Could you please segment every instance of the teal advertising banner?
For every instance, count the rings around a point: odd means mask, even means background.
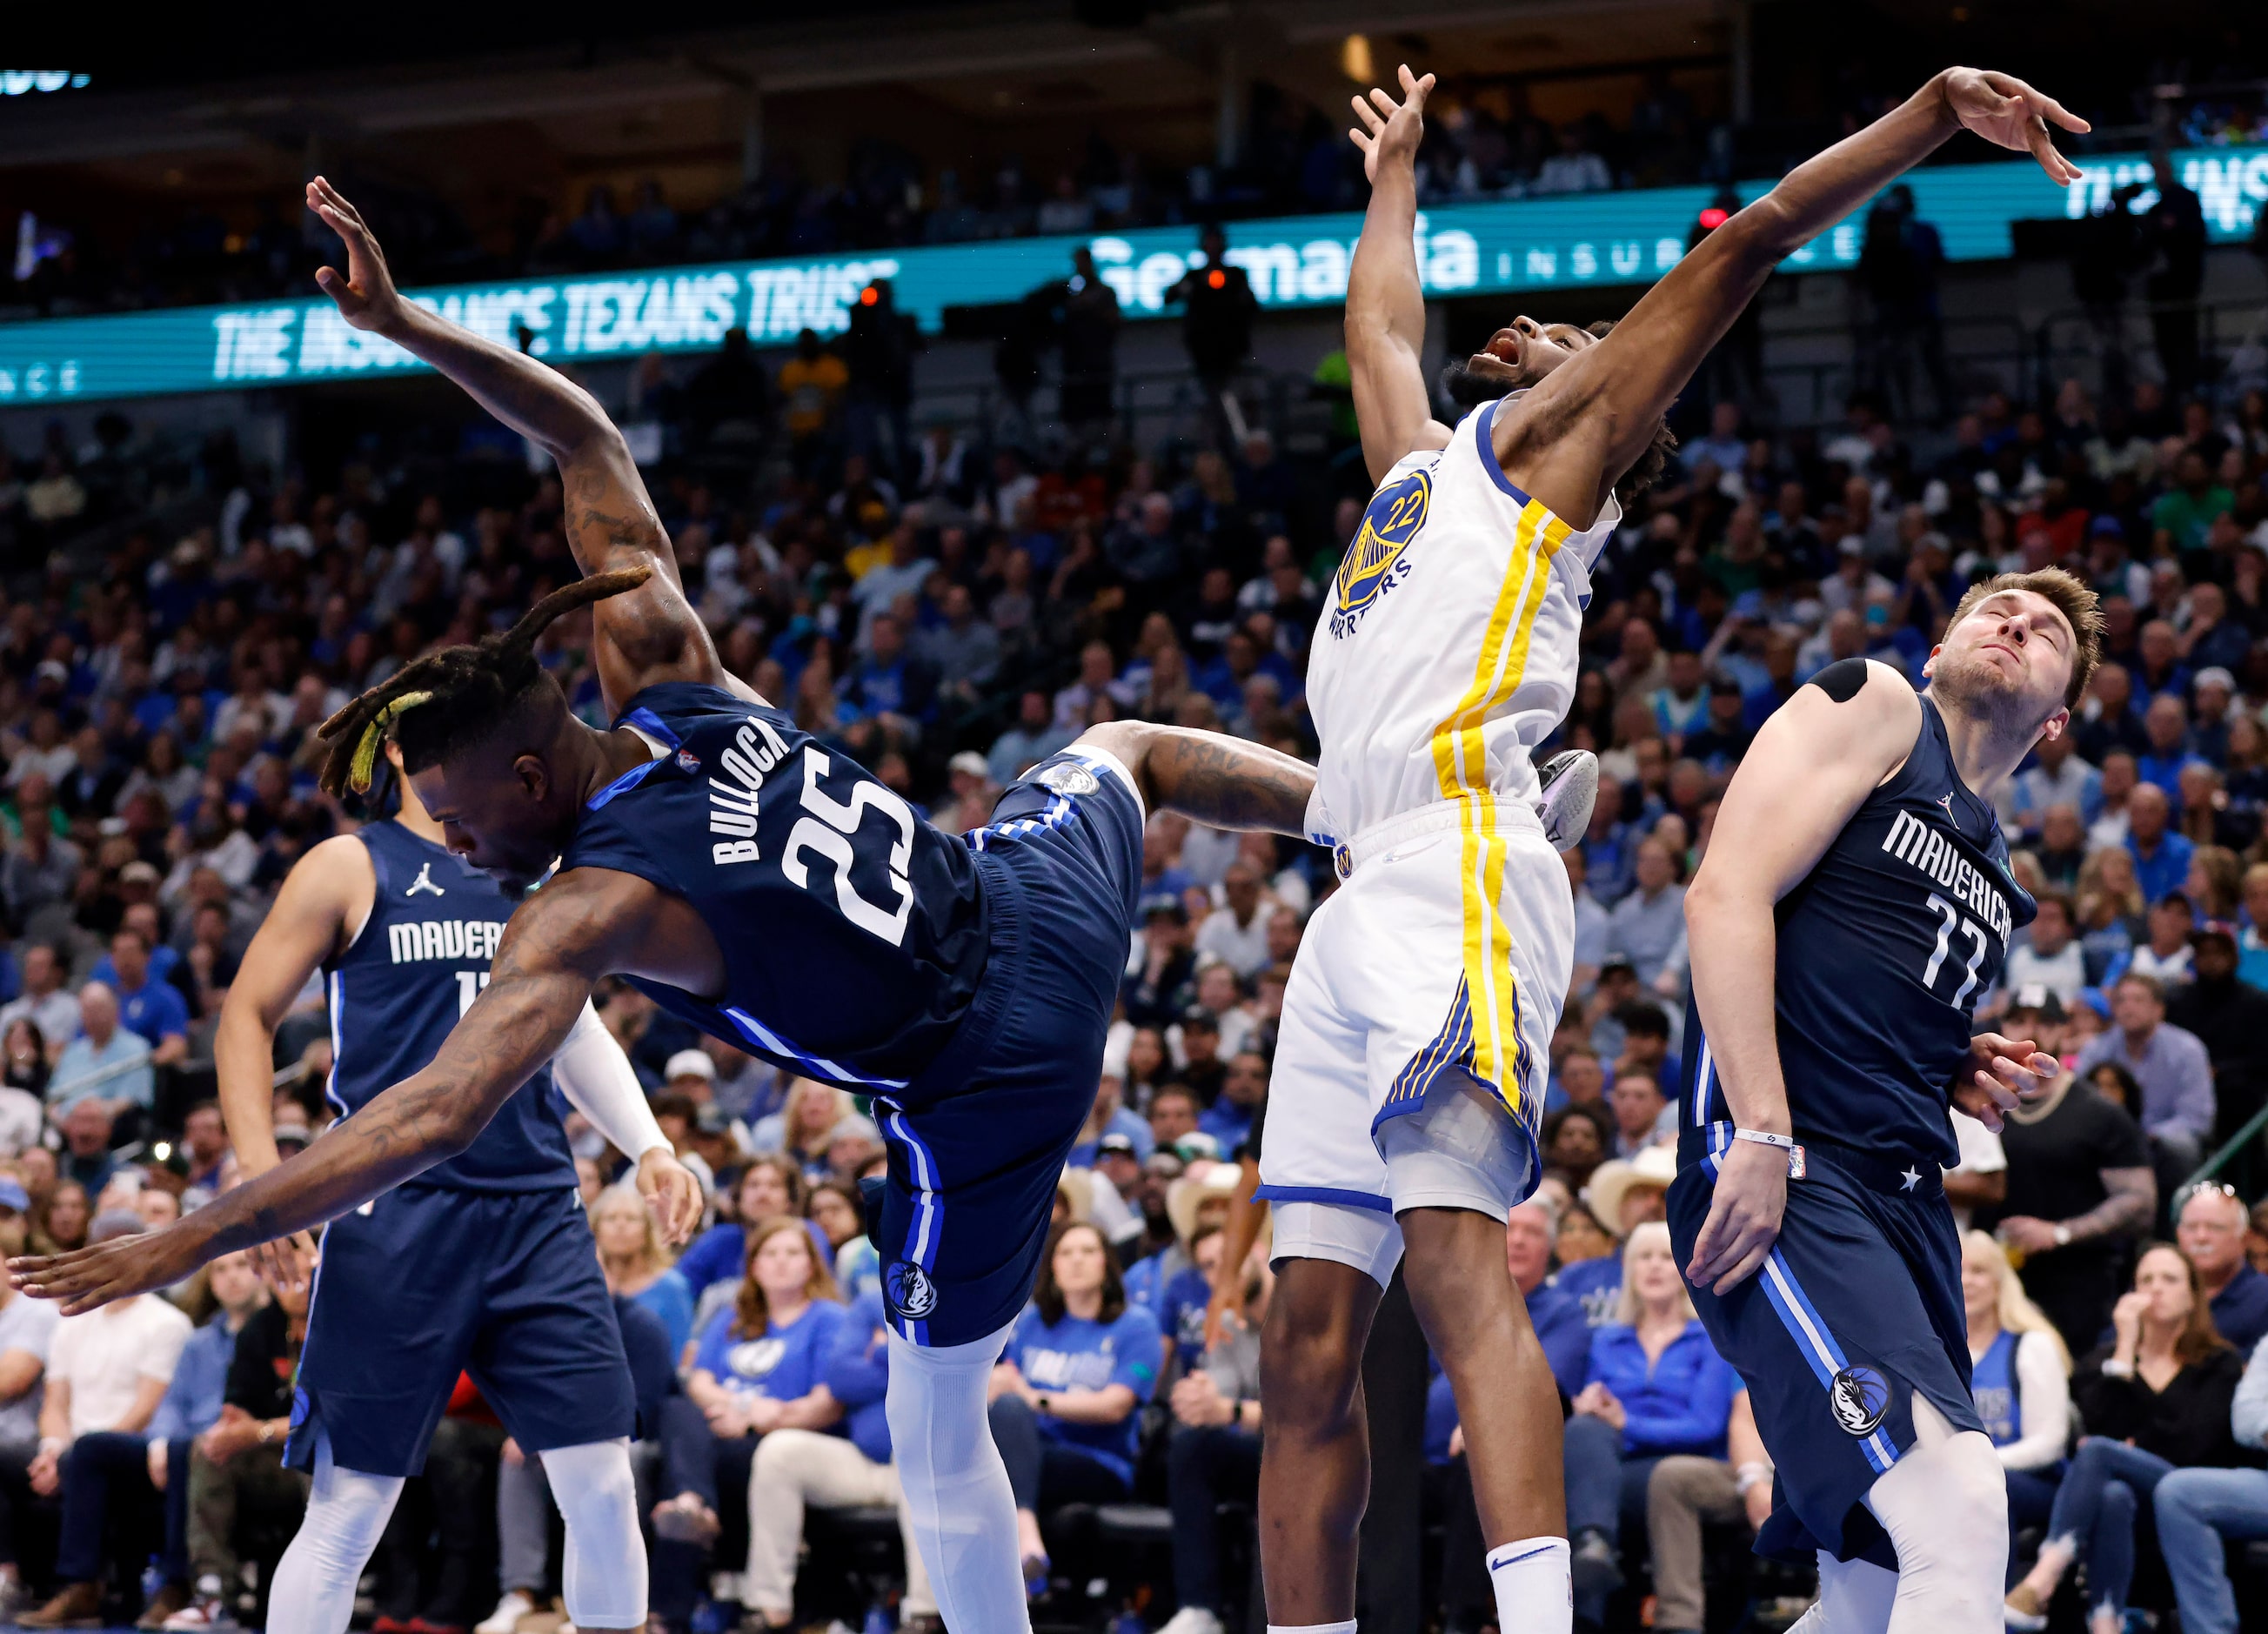
[[[934,332],[946,307],[1012,301],[1042,282],[1068,276],[1073,249],[1086,243],[1130,320],[1166,316],[1165,292],[1198,257],[1189,226],[1094,236],[1042,238],[769,261],[541,279],[412,291],[418,303],[506,343],[524,327],[536,355],[563,361],[712,350],[736,326],[762,346],[784,343],[806,327],[825,336],[843,330],[861,288],[890,278],[900,305]],[[320,381],[422,366],[391,343],[349,328],[319,297],[241,306],[187,308],[0,325],[0,407]],[[1680,188],[1444,205],[1420,213],[1415,239],[1428,295],[1453,297],[1651,282],[1676,263],[1710,190]],[[2060,191],[2028,160],[1917,170],[1909,176],[1921,217],[1937,225],[1952,261],[1996,260],[2010,254],[2014,219],[2082,216],[2107,202],[2115,187],[2150,178],[2146,154],[2091,158],[2081,182]],[[1264,308],[1327,306],[1343,302],[1359,215],[1348,213],[1229,223],[1229,259],[1244,267]],[[2268,147],[2189,150],[2176,156],[2183,182],[2200,195],[2211,235],[2222,241],[2244,238],[2268,197]],[[1834,226],[1788,258],[1791,272],[1847,269],[1859,259],[1863,211]],[[1770,189],[1760,180],[1739,188],[1744,202]]]

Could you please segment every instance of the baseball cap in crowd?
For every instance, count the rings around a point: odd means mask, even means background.
[[[1184,1135],[1175,1141],[1171,1148],[1186,1164],[1201,1159],[1217,1160],[1220,1155],[1220,1145],[1217,1137],[1208,1132],[1198,1130]]]
[[[136,858],[129,862],[120,870],[119,880],[122,884],[158,886],[162,878],[156,867],[146,860]]]
[[[0,1207],[12,1210],[19,1214],[29,1213],[31,1202],[27,1192],[19,1181],[10,1176],[0,1176]]]
[[[2089,527],[2090,536],[2107,536],[2124,540],[2124,529],[2117,517],[2105,513],[2095,516]]]
[[[664,1072],[665,1079],[673,1081],[681,1077],[696,1077],[707,1081],[713,1081],[715,1075],[714,1064],[704,1051],[695,1048],[674,1052],[666,1061]]]
[[[297,1149],[303,1149],[312,1143],[313,1131],[304,1120],[287,1119],[276,1124],[273,1132],[273,1139],[279,1149],[288,1145]]]
[[[88,1229],[87,1242],[92,1246],[128,1235],[143,1233],[147,1228],[145,1223],[138,1213],[129,1210],[114,1209],[96,1217]]]
[[[2193,686],[2198,689],[2209,685],[2217,686],[2233,695],[2236,689],[2236,682],[2231,672],[2224,666],[2210,666],[2197,672],[2193,679]]]
[[[1180,1021],[1185,1032],[1192,1028],[1211,1033],[1219,1033],[1219,1019],[1213,1012],[1201,1005],[1192,1005],[1182,1013]]]
[[[1131,1137],[1123,1132],[1113,1132],[1103,1135],[1097,1144],[1097,1157],[1121,1155],[1134,1157],[1138,1155],[1137,1147]],[[5,1202],[4,1192],[0,1192],[0,1202]]]
[[[1720,673],[1711,676],[1708,689],[1712,696],[1728,696],[1738,697],[1744,696],[1740,683],[1731,676]]]
[[[2011,1016],[2021,1013],[2034,1015],[2052,1024],[2061,1024],[2067,1017],[2062,1000],[2054,990],[2041,983],[2029,983],[2016,990],[2008,1009]]]
[[[2206,920],[2197,926],[2192,931],[2190,940],[2193,947],[2209,939],[2221,941],[2234,953],[2239,946],[2236,928],[2228,922],[2220,920]]]
[[[1162,916],[1186,924],[1188,917],[1187,909],[1177,894],[1161,892],[1144,897],[1140,904],[1141,916],[1145,920]]]
[[[972,750],[965,750],[954,755],[948,762],[949,770],[954,773],[963,773],[982,778],[990,778],[989,765],[984,756]]]
[[[1603,955],[1600,968],[1600,973],[1602,977],[1609,973],[1618,970],[1626,971],[1635,974],[1636,968],[1634,960],[1628,953],[1616,950],[1610,950]]]
[[[696,1121],[697,1130],[703,1134],[721,1135],[732,1133],[732,1115],[725,1108],[712,1103],[702,1105],[697,1110]]]

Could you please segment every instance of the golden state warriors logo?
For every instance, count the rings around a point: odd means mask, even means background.
[[[1404,550],[1424,525],[1430,505],[1432,471],[1421,467],[1381,489],[1370,502],[1356,537],[1346,554],[1335,580],[1336,600],[1330,620],[1331,634],[1339,639],[1351,634],[1368,608],[1410,572]]]

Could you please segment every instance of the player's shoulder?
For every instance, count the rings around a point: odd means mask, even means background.
[[[1871,659],[1855,658],[1830,664],[1811,676],[1783,710],[1790,726],[1800,732],[1807,752],[1824,760],[1884,758],[1901,763],[1913,746],[1922,723],[1920,696],[1904,674],[1895,667]]]
[[[336,894],[343,897],[370,889],[377,873],[365,829],[330,835],[310,849],[291,870],[287,881],[297,895],[325,897]]]

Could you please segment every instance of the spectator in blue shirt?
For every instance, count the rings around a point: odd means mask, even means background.
[[[895,1507],[903,1529],[907,1513],[895,1464],[885,1404],[888,1376],[887,1334],[882,1295],[878,1286],[858,1296],[838,1325],[835,1339],[822,1360],[822,1381],[846,1415],[843,1435],[784,1427],[766,1435],[757,1447],[748,1489],[750,1543],[744,1593],[747,1608],[768,1628],[785,1628],[792,1622],[796,1563],[801,1543],[806,1505]],[[907,1634],[942,1634],[936,1603],[911,1532],[904,1529],[902,1540],[908,1579],[898,1625]]]
[[[118,974],[117,1002],[122,1027],[144,1039],[151,1047],[153,1067],[173,1066],[188,1056],[188,1007],[178,990],[154,976],[150,967],[150,946],[138,931],[122,928],[112,938],[111,960]]]
[[[2184,885],[2195,846],[2187,837],[2169,828],[2171,806],[2165,791],[2146,780],[2136,786],[2127,803],[2129,827],[2127,847],[2133,858],[2138,882],[2146,902],[2154,903]]]
[[[1163,1361],[1163,1343],[1157,1321],[1145,1308],[1128,1304],[1118,1269],[1099,1229],[1074,1219],[1056,1227],[1043,1256],[1032,1305],[1018,1321],[991,1378],[990,1429],[1005,1465],[1017,1505],[1020,1547],[1029,1576],[1044,1576],[1048,1561],[1038,1520],[1040,1510],[1077,1502],[1122,1503],[1130,1494],[1141,1408],[1155,1391]]]
[[[1218,1100],[1199,1119],[1199,1130],[1213,1136],[1224,1155],[1236,1151],[1249,1135],[1254,1116],[1267,1100],[1269,1070],[1266,1058],[1255,1049],[1236,1053],[1227,1064]]]
[[[696,1300],[713,1284],[740,1275],[746,1258],[746,1239],[740,1221],[801,1215],[806,1188],[799,1166],[776,1152],[752,1159],[741,1174],[734,1193],[735,1218],[718,1222],[691,1244],[674,1267]],[[806,1222],[815,1251],[831,1262],[833,1250],[821,1227]]]
[[[694,1296],[685,1278],[672,1267],[657,1219],[632,1185],[618,1183],[604,1189],[591,1206],[590,1218],[600,1266],[611,1293],[642,1306],[659,1320],[666,1335],[674,1366],[691,1338],[695,1308]]]
[[[2250,1219],[2242,1201],[2222,1183],[2200,1185],[2179,1203],[2176,1236],[2179,1245],[2196,1269],[2202,1289],[2208,1298],[2213,1326],[2224,1339],[2248,1358],[2268,1331],[2268,1277],[2248,1262],[2244,1246]]]
[[[2144,723],[2151,747],[2137,759],[2137,773],[2143,783],[2159,787],[2171,800],[2179,798],[2179,775],[2183,768],[2198,761],[2190,744],[2186,706],[2177,695],[2162,692],[2152,699],[2145,713]]]
[[[1575,1558],[1578,1616],[1603,1619],[1605,1586],[1618,1564],[1617,1538],[1623,1525],[1645,1526],[1647,1483],[1658,1461],[1671,1454],[1723,1459],[1738,1375],[1717,1354],[1699,1323],[1675,1262],[1667,1226],[1656,1220],[1635,1228],[1624,1249],[1624,1283],[1615,1320],[1593,1334],[1587,1383],[1574,1398],[1565,1440],[1567,1513]]]
[[[65,1046],[51,1076],[47,1093],[51,1109],[66,1115],[82,1100],[95,1100],[110,1114],[128,1106],[148,1107],[154,1101],[154,1083],[151,1047],[143,1038],[122,1027],[116,997],[106,985],[91,982],[79,993],[81,1034]]]
[[[158,1561],[164,1581],[148,1608],[171,1614],[187,1605],[190,1580],[188,1541],[190,1453],[195,1439],[218,1421],[239,1335],[252,1314],[268,1302],[268,1293],[248,1254],[238,1252],[215,1259],[206,1272],[207,1284],[218,1309],[185,1343],[170,1383],[143,1438],[107,1431],[84,1439],[127,1444],[110,1450],[117,1460],[144,1459],[151,1484],[163,1495],[166,1516],[165,1549]]]
[[[745,1525],[745,1498],[759,1439],[777,1429],[836,1430],[843,1412],[826,1384],[825,1365],[846,1313],[823,1256],[815,1250],[803,1220],[775,1216],[747,1229],[743,1285],[734,1306],[718,1313],[700,1335],[683,1395],[667,1399],[662,1411],[662,1490],[670,1494],[653,1511],[652,1609],[681,1626],[696,1601],[703,1547],[722,1541],[718,1570],[733,1570],[730,1534]]]

